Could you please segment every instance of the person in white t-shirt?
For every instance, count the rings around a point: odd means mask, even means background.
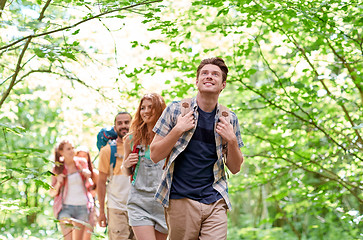
[[[117,135],[116,143],[117,149],[115,167],[111,166],[110,162],[111,150],[111,146],[108,144],[101,148],[99,158],[99,177],[97,186],[98,190],[98,197],[100,208],[98,222],[101,227],[108,227],[108,234],[109,240],[122,239],[134,239],[134,235],[132,229],[129,225],[128,220],[127,208],[126,205],[131,184],[130,183],[130,178],[121,172],[121,166],[123,161],[124,149],[123,137],[128,133],[131,120],[131,115],[126,112],[120,112],[115,116],[114,129],[118,136]],[[105,203],[106,192],[107,194],[107,218],[106,220]]]
[[[89,190],[91,186],[92,181],[90,181],[91,173],[87,165],[87,160],[75,157],[75,153],[73,145],[69,140],[62,140],[55,151],[55,167],[53,168],[52,187],[49,194],[54,198],[53,208],[55,217],[59,220],[64,238],[65,239],[82,239],[85,230],[89,220],[89,213],[94,205],[92,196]],[[69,227],[70,224],[75,227]]]

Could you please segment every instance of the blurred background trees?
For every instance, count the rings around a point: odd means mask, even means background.
[[[362,119],[363,100],[362,61],[363,47],[362,9],[358,1],[249,1],[187,1],[139,2],[119,1],[115,2],[57,1],[40,2],[30,1],[2,2],[0,60],[1,86],[0,118],[2,130],[0,164],[0,229],[4,237],[29,235],[41,238],[56,236],[55,224],[49,224],[53,219],[47,194],[53,149],[59,136],[70,134],[93,149],[96,156],[95,135],[101,126],[112,123],[113,116],[121,107],[131,111],[136,107],[137,100],[144,92],[157,91],[168,101],[194,95],[195,71],[201,59],[218,55],[226,60],[230,70],[227,87],[221,94],[221,102],[237,113],[245,146],[242,150],[247,159],[240,173],[229,178],[230,192],[233,208],[229,215],[229,239],[363,239],[362,150],[363,146]],[[127,37],[127,44],[117,45],[116,31],[128,32],[127,26],[135,26],[134,19],[150,35],[140,34]],[[100,34],[100,30],[89,33],[88,20],[96,30],[96,25],[111,35]],[[104,44],[113,36],[112,44]]]

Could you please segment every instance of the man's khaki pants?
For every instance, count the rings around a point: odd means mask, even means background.
[[[168,208],[165,208],[165,216],[169,231],[169,240],[225,240],[227,237],[227,206],[223,198],[211,204],[205,204],[189,199],[185,198],[183,199],[170,199]]]
[[[120,210],[118,209],[109,208],[107,209],[108,213],[108,232],[109,240],[122,240],[135,239],[132,229],[129,225],[128,220],[128,216],[127,211]]]

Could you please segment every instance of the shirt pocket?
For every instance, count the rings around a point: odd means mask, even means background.
[[[141,157],[139,166],[136,178],[134,187],[138,190],[150,192],[156,192],[156,190],[161,180],[163,172],[162,168],[164,164],[164,160],[157,163],[155,163],[149,159],[145,158],[146,157]]]

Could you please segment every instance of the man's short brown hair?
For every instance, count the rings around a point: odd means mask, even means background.
[[[217,66],[221,69],[222,73],[222,76],[223,82],[226,81],[228,72],[228,68],[225,63],[223,59],[219,57],[215,57],[213,58],[209,58],[202,60],[199,66],[198,65],[197,74],[197,78],[199,77],[200,71],[204,66],[208,64],[212,64]]]

